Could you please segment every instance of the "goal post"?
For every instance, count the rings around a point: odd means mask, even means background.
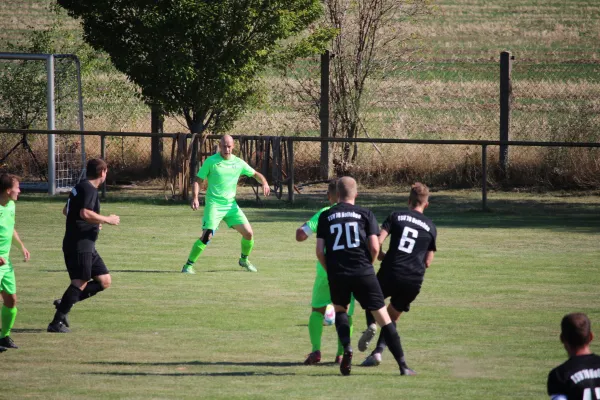
[[[84,131],[83,103],[81,73],[81,68],[79,59],[74,54],[41,54],[19,53],[6,53],[0,52],[0,60],[17,60],[24,61],[31,60],[44,61],[46,65],[46,93],[47,127],[48,131],[52,131],[56,130],[55,65],[56,59],[70,59],[75,63],[77,84],[78,127],[80,131]],[[57,176],[57,156],[56,151],[57,147],[55,134],[49,133],[47,137],[48,155],[48,171],[47,175],[48,181],[48,194],[53,195],[59,190],[69,189],[77,183],[85,173],[85,136],[81,135],[80,143],[81,155],[81,167],[75,182],[70,182],[73,178]]]

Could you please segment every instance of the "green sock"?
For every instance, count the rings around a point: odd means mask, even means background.
[[[9,308],[3,305],[1,310],[1,314],[2,326],[0,337],[5,337],[10,335],[10,332],[15,323],[17,312],[17,307]]]
[[[317,311],[313,311],[310,315],[308,324],[309,334],[313,352],[321,349],[321,340],[323,328],[324,315]]]
[[[254,245],[254,239],[248,240],[242,237],[241,242],[241,258],[248,258],[252,250]]]
[[[339,356],[343,355],[344,349],[341,343],[338,338],[338,347],[336,355]],[[350,337],[352,337],[353,331],[353,321],[352,316],[348,316],[348,320],[350,328]]]
[[[192,248],[188,257],[188,260],[186,264],[191,265],[193,265],[197,260],[205,248],[206,248],[207,244],[205,244],[199,239],[193,244]]]

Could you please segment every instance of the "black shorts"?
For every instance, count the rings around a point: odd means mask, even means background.
[[[384,297],[379,284],[375,275],[369,275],[356,277],[342,276],[329,276],[329,280],[331,299],[332,303],[336,305],[344,306],[349,305],[352,293],[363,309],[370,311],[378,310],[385,306]]]
[[[65,263],[71,280],[77,279],[87,281],[96,276],[109,274],[109,271],[98,253],[94,250],[93,252],[69,252],[64,254]]]
[[[416,298],[420,292],[421,285],[417,283],[395,279],[386,274],[379,274],[378,272],[377,277],[385,299],[386,298],[390,297],[390,303],[398,312],[408,312],[410,309],[410,305]]]

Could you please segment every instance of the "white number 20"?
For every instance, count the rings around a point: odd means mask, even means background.
[[[343,229],[341,224],[334,224],[330,226],[330,232],[337,235],[336,236],[332,251],[333,250],[335,251],[340,250],[344,250],[345,246],[339,243],[344,229],[345,231],[346,246],[349,248],[355,248],[359,246],[360,242],[357,222],[350,222],[345,224]]]
[[[411,254],[416,242],[415,240],[418,236],[418,231],[409,227],[405,227],[403,231],[402,236],[400,240],[398,250],[402,251],[409,254]]]
[[[600,387],[595,387],[597,388],[594,388],[595,395],[593,399],[592,394],[592,389],[588,388],[584,389],[583,396],[583,400],[587,400],[600,399]]]

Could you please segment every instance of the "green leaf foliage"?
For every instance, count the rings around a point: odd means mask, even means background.
[[[101,0],[83,2],[78,0],[58,0],[58,4],[67,10],[70,16],[81,19],[85,40],[95,48],[108,53],[117,69],[124,73],[141,88],[141,95],[147,104],[160,104],[165,113],[184,116],[191,132],[201,132],[206,129],[225,130],[246,108],[256,92],[258,83],[258,75],[271,61],[271,55],[280,48],[281,41],[299,33],[320,17],[323,7],[319,0]]]

